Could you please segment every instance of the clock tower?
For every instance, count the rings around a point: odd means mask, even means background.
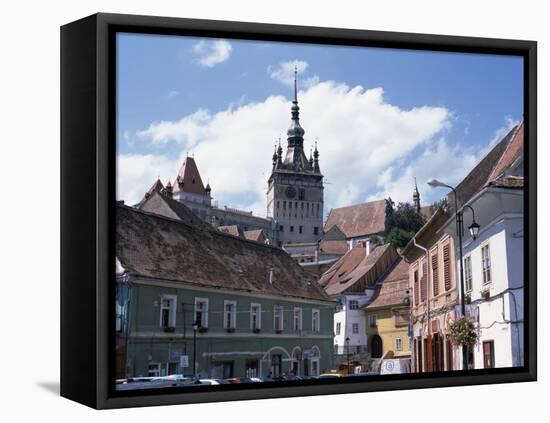
[[[268,180],[267,203],[267,215],[275,220],[278,226],[280,244],[315,242],[321,238],[323,229],[323,176],[320,171],[319,164],[319,154],[316,142],[314,152],[307,158],[304,151],[304,129],[300,126],[299,117],[299,109],[297,97],[296,68],[295,70],[294,87],[294,96],[291,109],[291,123],[287,133],[287,147],[284,156],[280,141],[272,156],[272,173]]]

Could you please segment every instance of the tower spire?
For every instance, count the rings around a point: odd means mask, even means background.
[[[415,187],[413,193],[413,204],[415,209],[417,213],[420,213],[421,208],[420,201],[420,195],[418,190],[416,176],[414,179]]]
[[[294,102],[297,103],[297,65],[295,65],[294,74]]]

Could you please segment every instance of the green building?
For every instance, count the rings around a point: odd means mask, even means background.
[[[202,378],[259,377],[290,374],[315,376],[332,367],[334,304],[317,284],[288,254],[278,248],[226,234],[204,225],[194,225],[192,212],[168,196],[154,193],[160,209],[165,209],[163,215],[121,205],[117,205],[116,251],[119,268],[117,278],[117,378],[177,374],[196,374]],[[166,216],[168,208],[174,213],[170,218]]]

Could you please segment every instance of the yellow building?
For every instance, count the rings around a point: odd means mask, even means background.
[[[366,315],[366,330],[368,338],[369,351],[372,358],[410,357],[409,335],[408,330],[410,311],[408,272],[408,264],[399,258],[390,272],[380,282],[371,302],[363,308]]]

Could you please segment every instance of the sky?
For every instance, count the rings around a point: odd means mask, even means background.
[[[159,176],[164,184],[174,180],[186,155],[194,157],[204,183],[210,182],[214,199],[220,207],[224,205],[266,215],[267,180],[271,172],[273,149],[279,137],[285,149],[293,89],[294,67],[298,73],[298,96],[301,126],[305,129],[304,146],[307,155],[317,140],[325,186],[325,217],[332,208],[390,197],[396,202],[411,201],[416,178],[423,206],[441,198],[446,193],[425,184],[429,178],[437,178],[449,184],[457,184],[475,165],[523,116],[523,62],[521,57],[372,48],[132,34],[119,34],[117,40],[117,199],[136,204]]]

